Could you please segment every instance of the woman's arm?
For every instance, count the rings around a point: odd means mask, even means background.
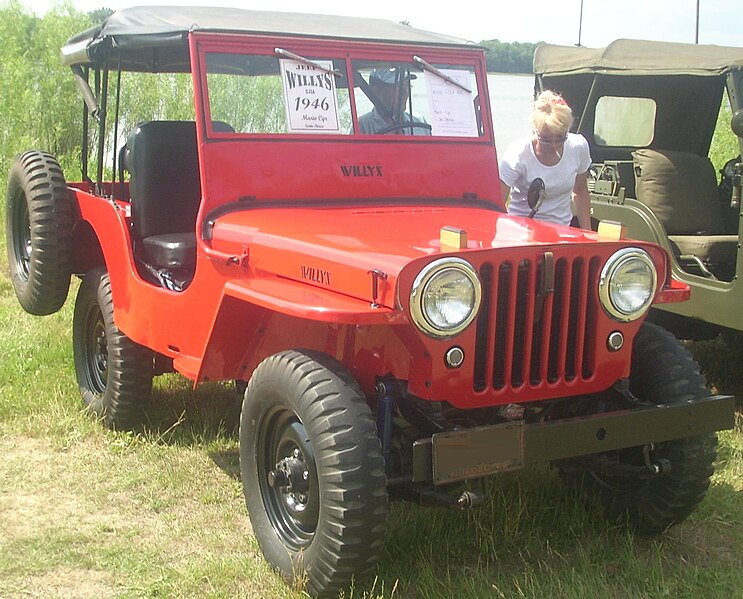
[[[501,180],[501,197],[504,204],[505,205],[507,205],[508,201],[508,197],[510,193],[510,187],[505,183]]]
[[[580,229],[591,230],[590,209],[590,196],[587,183],[588,172],[576,175],[576,178],[572,194],[577,214],[576,214]]]

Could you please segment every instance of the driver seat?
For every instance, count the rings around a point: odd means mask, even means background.
[[[140,245],[139,257],[156,270],[175,271],[180,275],[190,279],[195,269],[196,259],[196,220],[200,202],[201,192],[195,121],[150,121],[138,125],[128,137],[126,147],[126,166],[130,173],[130,184],[132,228],[135,244]]]

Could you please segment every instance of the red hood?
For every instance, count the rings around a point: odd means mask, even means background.
[[[211,244],[215,250],[240,255],[248,252],[250,269],[255,276],[274,275],[303,282],[364,300],[371,301],[371,270],[382,271],[387,277],[379,289],[378,303],[393,308],[397,277],[403,268],[412,262],[450,254],[463,254],[497,248],[504,251],[525,246],[588,243],[595,242],[596,236],[592,233],[524,218],[511,217],[500,212],[481,207],[421,205],[417,206],[373,207],[346,206],[255,208],[231,213],[219,218],[213,227]],[[468,239],[468,249],[458,250],[440,246],[440,230],[444,225],[466,230]]]

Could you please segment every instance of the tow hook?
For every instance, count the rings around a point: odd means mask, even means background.
[[[485,499],[484,495],[476,493],[470,491],[466,491],[456,500],[456,506],[460,509],[471,509],[479,506],[483,504]]]
[[[650,473],[654,475],[667,474],[671,469],[671,464],[669,460],[662,458],[655,460],[651,457],[651,453],[654,449],[654,445],[653,443],[643,446],[643,457],[645,466]]]
[[[401,496],[410,499],[414,498],[422,505],[434,507],[446,507],[461,510],[467,510],[476,508],[484,504],[487,495],[483,493],[468,491],[463,492],[459,497],[429,489],[421,489],[416,491],[411,489],[412,493],[406,495],[404,490]]]

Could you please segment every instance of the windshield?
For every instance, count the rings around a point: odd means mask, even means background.
[[[411,57],[409,61],[349,60],[336,57],[296,54],[287,49],[275,48],[270,54],[209,52],[205,58],[208,107],[212,134],[303,135],[454,137],[476,138],[484,135],[476,76],[473,65],[430,64],[420,57]]]
[[[474,71],[471,67],[452,65],[430,65],[435,71],[426,69],[420,63],[403,62],[353,61],[355,94],[360,133],[368,135],[398,134],[403,135],[461,137],[477,137],[482,134],[479,118],[479,102]]]
[[[210,53],[206,57],[209,106],[213,129],[218,132],[262,134],[306,133],[324,133],[342,134],[353,131],[349,96],[344,74],[345,66],[342,60],[314,60],[315,66],[290,59],[261,55]]]

